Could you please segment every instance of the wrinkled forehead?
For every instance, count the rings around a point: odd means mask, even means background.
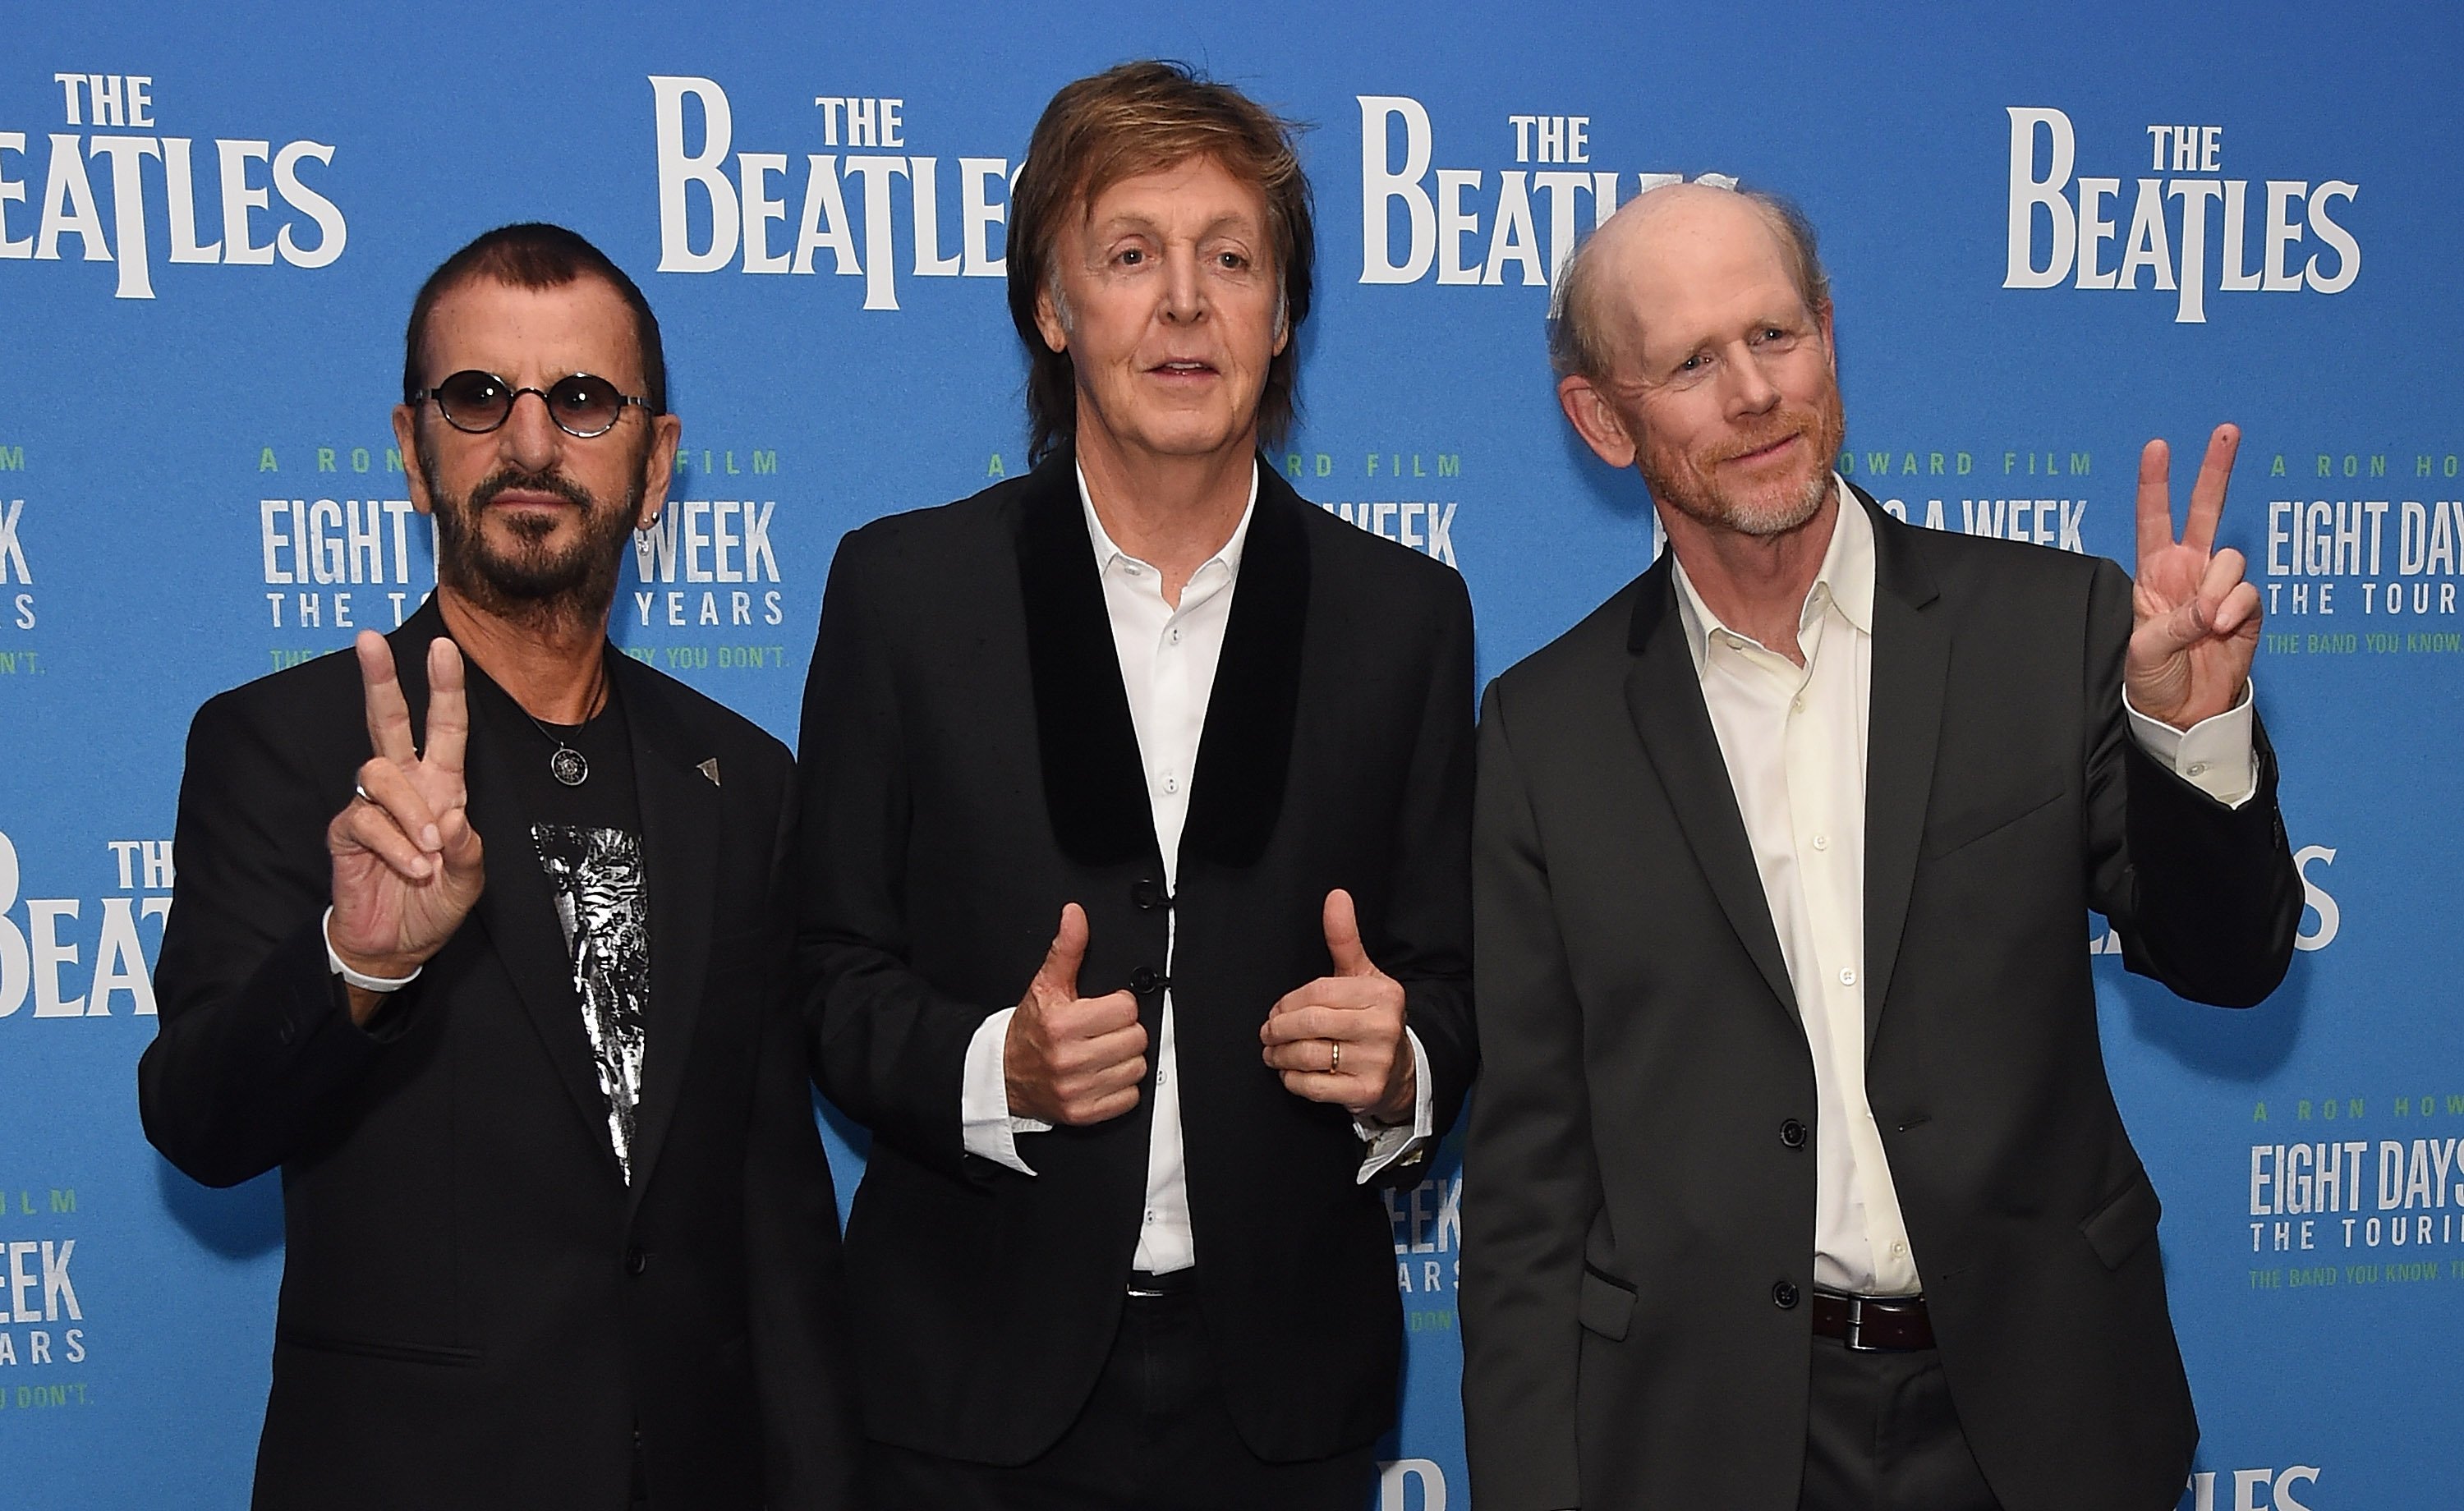
[[[1802,322],[1809,315],[1777,230],[1752,202],[1722,191],[1707,191],[1655,214],[1639,214],[1608,248],[1599,316],[1625,348],[1645,358],[1732,336],[1767,321]]]
[[[1076,218],[1083,229],[1098,229],[1100,224],[1123,220],[1153,224],[1201,221],[1210,226],[1238,222],[1254,230],[1264,230],[1269,210],[1265,186],[1212,152],[1197,152],[1165,162],[1143,162],[1127,156],[1093,166],[1075,199]]]

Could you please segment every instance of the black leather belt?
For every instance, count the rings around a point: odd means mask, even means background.
[[[1922,1297],[1863,1297],[1816,1290],[1811,1311],[1815,1334],[1843,1340],[1849,1348],[1863,1351],[1929,1349],[1936,1346],[1926,1304]]]

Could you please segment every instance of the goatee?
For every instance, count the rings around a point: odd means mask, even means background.
[[[619,508],[605,502],[552,467],[537,472],[502,467],[456,499],[440,487],[434,460],[423,444],[417,459],[436,514],[439,581],[494,617],[541,629],[603,624],[613,601],[624,543],[639,515],[642,493],[638,467],[628,470],[636,479]],[[492,500],[512,491],[539,493],[562,499],[582,510],[583,537],[561,550],[549,544],[557,523],[552,517],[517,514],[503,520],[517,541],[510,549],[498,549],[481,521]]]

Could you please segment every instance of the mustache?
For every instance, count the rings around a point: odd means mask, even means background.
[[[1705,461],[1712,466],[1762,450],[1793,437],[1812,434],[1817,427],[1818,416],[1811,410],[1792,409],[1781,413],[1763,428],[1717,447],[1705,456]]]
[[[535,472],[508,467],[493,472],[472,489],[469,497],[473,505],[483,507],[509,492],[519,491],[547,493],[585,510],[594,509],[595,501],[590,493],[554,468]]]

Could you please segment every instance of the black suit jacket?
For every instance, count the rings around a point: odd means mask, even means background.
[[[1738,809],[1678,616],[1667,557],[1583,623],[1495,682],[1483,709],[1475,881],[1485,1078],[1469,1132],[1461,1299],[1472,1490],[1483,1511],[1707,1506],[1771,1511],[1796,1506],[1806,1432],[1815,1166],[1813,1139],[1783,1139],[1783,1124],[1816,1121],[1812,1059]],[[2275,802],[2276,769],[2262,735],[2257,795],[2230,810],[2149,760],[2128,735],[2120,695],[2131,585],[2113,562],[1904,526],[1865,501],[1877,536],[1863,903],[1869,1093],[1918,1262],[1959,1419],[1998,1499],[2013,1511],[2079,1506],[2158,1511],[2179,1499],[2196,1432],[2154,1242],[2160,1205],[2116,1111],[2102,1064],[2084,929],[2091,908],[2120,928],[2129,967],[2198,1000],[2247,1006],[2273,991],[2287,963],[2302,897]]]
[[[1353,891],[1370,956],[1401,983],[1430,1062],[1439,1128],[1451,1122],[1474,1065],[1468,992],[1471,620],[1459,576],[1309,507],[1267,469],[1257,498],[1194,774],[1175,898],[1165,898],[1144,777],[1068,451],[1032,472],[951,506],[886,518],[847,536],[833,563],[808,687],[802,741],[807,886],[801,939],[826,1091],[875,1136],[847,1237],[866,1424],[882,1440],[980,1462],[1022,1463],[1059,1438],[1090,1392],[1117,1324],[1143,1208],[1153,1072],[1135,1111],[1103,1124],[1023,1137],[1032,1178],[963,1152],[960,1108],[964,1051],[979,1023],[1020,999],[1070,900],[1089,915],[1083,995],[1137,989],[1152,1036],[1160,1005],[1168,906],[1178,912],[1172,986],[1199,1293],[1233,1416],[1251,1449],[1271,1460],[1309,1459],[1371,1442],[1395,1415],[1400,1325],[1389,1220],[1377,1192],[1355,1181],[1365,1150],[1343,1109],[1292,1097],[1262,1062],[1258,1030],[1280,995],[1331,970],[1319,915],[1331,887]]]
[[[812,1116],[807,1061],[789,988],[794,811],[788,753],[745,720],[627,657],[611,657],[632,745],[651,921],[649,1016],[631,1186],[616,1163],[552,896],[511,793],[507,762],[544,756],[533,731],[495,729],[475,712],[467,759],[471,820],[486,847],[486,888],[473,915],[365,1032],[352,1023],[319,931],[332,883],[323,835],[369,752],[357,663],[346,651],[254,682],[207,702],[193,722],[179,808],[175,899],[159,962],[160,1033],[139,1066],[147,1136],[183,1172],[216,1186],[282,1167],[287,1251],[254,1504],[264,1508],[623,1505],[638,1454],[654,1505],[843,1507],[853,1441],[831,1186]],[[416,729],[425,726],[427,645],[446,629],[431,602],[389,638]]]

